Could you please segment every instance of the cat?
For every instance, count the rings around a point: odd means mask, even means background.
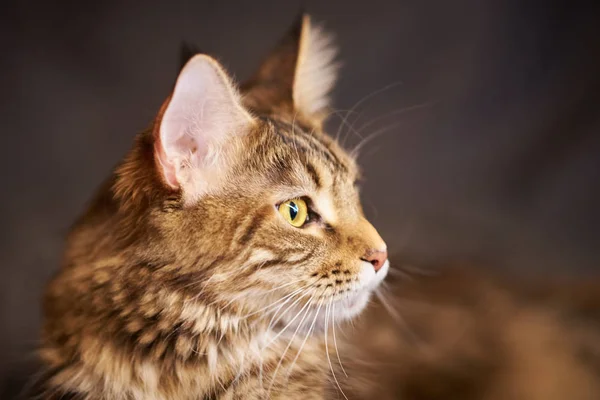
[[[46,367],[34,390],[37,398],[98,400],[127,399],[305,399],[502,400],[506,399],[583,400],[600,399],[600,291],[597,284],[533,282],[500,277],[480,269],[446,269],[434,275],[397,279],[387,275],[404,256],[393,256],[391,269],[384,241],[362,213],[356,181],[361,174],[355,161],[323,128],[337,71],[336,50],[329,35],[304,14],[251,78],[237,87],[216,60],[186,45],[182,54],[184,62],[172,94],[166,99],[150,129],[137,135],[133,148],[100,189],[86,213],[75,223],[68,237],[62,269],[50,283],[44,298],[44,321],[40,356]]]
[[[340,362],[333,365],[347,399],[474,400],[585,400],[600,399],[600,283],[590,278],[524,276],[520,274],[494,272],[490,269],[452,266],[429,271],[430,275],[391,275],[383,285],[388,286],[356,321],[351,336],[339,343]],[[391,259],[402,260],[402,254],[397,254]],[[401,271],[395,262],[393,272]]]
[[[62,268],[48,285],[43,304],[44,319],[40,355],[46,368],[39,385],[40,398],[97,400],[122,399],[322,399],[334,396],[338,389],[331,382],[325,334],[335,325],[360,314],[389,269],[386,244],[362,212],[357,184],[359,170],[354,158],[324,132],[323,123],[329,111],[329,95],[337,75],[336,50],[329,35],[304,14],[250,79],[238,87],[215,58],[197,53],[187,61],[151,127],[136,137],[133,147],[99,191],[90,206],[69,232]]]

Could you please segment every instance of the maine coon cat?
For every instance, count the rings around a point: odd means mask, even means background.
[[[508,400],[595,400],[600,398],[600,288],[594,281],[584,285],[501,278],[477,269],[450,269],[431,277],[415,276],[410,279],[386,279],[392,286],[386,298],[379,292],[389,268],[386,245],[362,214],[355,182],[360,173],[354,159],[323,131],[329,92],[336,78],[335,52],[330,38],[304,15],[248,82],[236,87],[218,62],[206,55],[188,56],[173,90],[151,127],[137,136],[132,149],[107,180],[68,237],[62,269],[48,287],[44,303],[45,320],[40,353],[46,369],[36,388],[38,398],[95,400],[124,399],[297,399]],[[396,272],[404,259],[401,254],[392,258]],[[354,319],[354,329],[344,329],[348,319]],[[379,298],[365,309],[374,292]]]
[[[73,227],[68,238],[62,269],[49,285],[44,302],[44,323],[40,355],[47,368],[39,390],[43,399],[166,399],[251,398],[312,399],[330,398],[338,388],[331,382],[324,335],[333,325],[359,314],[388,270],[386,245],[362,213],[356,181],[360,173],[354,159],[323,131],[322,124],[328,112],[328,95],[336,77],[335,51],[330,38],[304,15],[251,79],[237,87],[219,63],[205,54],[194,55],[184,66],[171,93],[150,128],[136,137],[134,146],[99,191],[89,208]]]

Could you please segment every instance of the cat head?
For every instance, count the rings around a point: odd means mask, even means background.
[[[172,93],[162,107],[151,131],[141,136],[124,163],[118,168],[112,190],[122,219],[116,222],[133,253],[156,264],[169,265],[171,278],[162,283],[171,291],[182,293],[188,298],[220,305],[222,314],[269,316],[279,313],[283,322],[323,325],[326,309],[330,309],[331,318],[348,319],[364,309],[372,291],[386,275],[388,268],[386,244],[363,214],[356,183],[360,173],[355,160],[323,131],[323,122],[328,112],[328,96],[336,78],[335,49],[330,36],[304,16],[264,61],[255,76],[238,87],[215,59],[203,54],[194,55],[182,68]]]

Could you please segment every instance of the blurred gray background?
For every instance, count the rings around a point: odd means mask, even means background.
[[[378,135],[363,148],[361,159],[367,179],[363,187],[364,208],[392,250],[401,250],[406,258],[425,263],[468,259],[498,268],[532,272],[597,273],[599,268],[600,220],[600,21],[597,2],[492,0],[304,1],[144,1],[139,2],[25,1],[4,5],[0,16],[1,147],[0,166],[2,173],[0,264],[0,399],[12,398],[35,367],[33,355],[40,321],[39,303],[44,283],[58,269],[63,236],[92,193],[131,145],[134,134],[147,126],[171,88],[177,73],[179,44],[184,39],[217,56],[238,79],[246,78],[289,26],[302,5],[337,35],[344,67],[334,96],[336,109],[347,110],[363,100],[347,119],[361,136]],[[341,135],[350,148],[361,139],[344,126]],[[341,122],[335,115],[329,123],[334,134]]]

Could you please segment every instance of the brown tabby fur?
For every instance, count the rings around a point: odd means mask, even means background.
[[[265,62],[255,77],[242,86],[243,105],[258,118],[250,133],[233,139],[228,154],[234,161],[224,186],[191,205],[185,204],[181,193],[165,185],[156,164],[160,120],[169,102],[168,98],[151,129],[138,135],[133,148],[100,190],[88,211],[78,220],[68,237],[63,268],[49,286],[44,301],[45,321],[40,354],[48,369],[40,388],[42,398],[115,399],[288,398],[325,399],[329,384],[321,331],[308,336],[303,330],[296,337],[274,340],[283,323],[270,327],[261,310],[288,294],[309,286],[314,299],[303,298],[314,306],[349,292],[357,280],[357,264],[369,249],[381,248],[382,242],[374,228],[364,219],[355,187],[358,171],[353,159],[320,130],[321,115],[294,109],[291,89],[303,30],[309,29],[306,16]],[[290,188],[302,187],[309,198],[325,192],[335,210],[343,211],[343,218],[299,230],[282,221],[274,206],[278,199],[294,198]]]

